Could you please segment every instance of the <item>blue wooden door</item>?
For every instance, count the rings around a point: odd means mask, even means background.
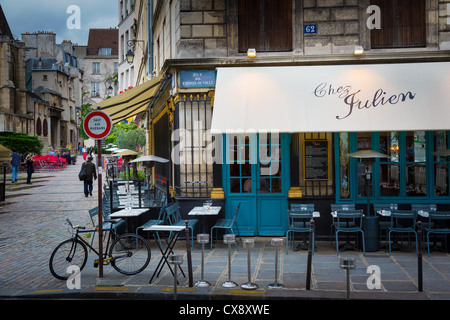
[[[223,166],[224,188],[226,195],[226,217],[231,218],[238,203],[241,203],[237,221],[241,235],[253,236],[258,235],[283,235],[287,228],[287,195],[289,184],[289,134],[253,134],[251,135],[226,135],[224,147],[225,162]]]

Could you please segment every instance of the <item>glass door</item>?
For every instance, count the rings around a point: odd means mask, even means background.
[[[224,166],[224,189],[226,193],[226,216],[230,218],[233,214],[237,204],[241,203],[237,221],[241,235],[283,235],[287,227],[286,212],[287,208],[288,172],[284,169],[289,167],[285,162],[289,160],[289,155],[282,155],[288,148],[288,135],[252,134],[250,135],[225,135],[226,160]]]

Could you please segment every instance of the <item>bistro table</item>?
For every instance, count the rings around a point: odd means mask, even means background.
[[[149,210],[148,208],[126,208],[119,211],[110,214],[110,218],[123,218],[127,219],[126,229],[127,231],[125,232],[129,232],[129,226],[128,219],[135,219],[141,215]],[[131,223],[134,231],[136,229],[134,223]]]
[[[202,206],[197,206],[199,207],[195,207],[187,214],[190,216],[195,216],[201,218],[202,221],[203,233],[206,233],[207,227],[206,219],[210,216],[217,216],[222,208],[221,206],[212,206],[208,207]]]
[[[184,226],[158,225],[154,225],[147,227],[142,230],[151,232],[160,251],[162,256],[149,282],[150,284],[156,275],[157,278],[165,265],[163,264],[167,264],[173,276],[174,272],[172,269],[168,260],[169,255],[173,253],[173,249],[179,237],[181,231],[184,231],[186,227]],[[160,241],[161,236],[160,233],[161,232],[166,235],[165,238],[166,246],[164,249]],[[185,278],[185,275],[180,265],[181,272]]]

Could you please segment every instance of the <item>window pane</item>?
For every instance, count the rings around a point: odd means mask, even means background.
[[[400,183],[399,185],[400,177],[400,172],[398,164],[380,164],[380,196],[400,196]]]
[[[449,186],[448,167],[447,156],[443,155],[441,156],[434,156],[434,194],[436,196],[449,196]],[[446,131],[435,131],[434,134],[434,152],[442,151],[447,149],[448,144],[447,133]]]
[[[367,188],[366,183],[370,184],[368,187],[369,189],[369,195],[371,195],[372,185],[372,179],[366,181],[366,171],[372,172],[371,164],[366,165],[365,163],[358,162],[357,168],[358,172],[358,197],[367,197]],[[357,150],[363,150],[372,149],[372,141],[370,132],[363,132],[357,134]]]
[[[426,189],[427,191],[426,184],[426,164],[411,164],[407,165],[406,184],[406,192],[407,196],[426,196],[427,194]]]
[[[449,194],[448,173],[448,164],[446,163],[438,163],[440,164],[435,164],[435,178],[434,195],[437,196],[448,196]]]
[[[282,192],[282,188],[281,179],[277,178],[273,178],[272,181],[272,193],[280,193]]]
[[[349,173],[349,155],[348,157],[349,149],[349,137],[348,133],[342,132],[344,133],[339,133],[339,152],[340,162],[339,160],[340,166],[340,198],[350,198]]]
[[[386,154],[390,156],[390,160],[386,159],[382,159],[380,160],[384,162],[388,161],[393,162],[398,162],[399,160],[398,156],[399,154],[399,133],[397,132],[380,132],[379,135],[379,144],[380,152]]]
[[[231,193],[240,193],[240,179],[230,179],[230,189]]]
[[[406,133],[406,162],[426,162],[426,146],[425,131],[411,131]]]

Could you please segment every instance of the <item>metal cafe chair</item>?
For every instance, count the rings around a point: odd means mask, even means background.
[[[417,247],[418,246],[417,239],[417,233],[415,229],[417,215],[415,211],[409,210],[392,210],[391,219],[391,224],[388,228],[388,235],[389,255],[391,255],[392,244],[391,241],[391,232],[398,233],[408,233],[406,234],[414,233],[416,240],[416,252],[418,252]],[[408,243],[410,242],[408,236]]]
[[[444,235],[445,243],[445,248],[448,249],[447,242],[447,235],[450,234],[450,228],[448,227],[450,220],[450,211],[430,211],[428,218],[428,222],[423,229],[426,231],[427,241],[428,256],[430,256],[430,234],[439,234]]]
[[[377,212],[381,212],[382,210],[392,212],[392,210],[397,210],[398,208],[398,204],[392,203],[374,203],[373,206],[375,215]],[[380,219],[379,224],[379,238],[381,242],[383,231],[385,231],[386,235],[385,240],[386,238],[386,242],[388,237],[387,235],[388,231],[388,228],[391,224],[389,219],[389,221],[385,221]]]
[[[308,208],[302,209],[297,208],[288,210],[288,220],[289,224],[288,229],[286,232],[286,254],[288,254],[289,246],[293,249],[294,247],[295,233],[309,233],[311,225],[310,221],[313,219],[314,208]],[[313,226],[312,248],[316,247],[315,246],[314,242],[315,236],[315,226]]]
[[[335,227],[336,229],[335,233],[336,247],[337,253],[339,253],[338,236],[339,232],[350,233],[357,233],[355,234],[362,233],[363,254],[365,255],[365,247],[364,232],[362,226],[363,210],[361,209],[357,210],[353,209],[351,210],[337,210],[336,223]],[[355,238],[358,239],[358,237]]]
[[[355,208],[355,204],[331,204],[331,212],[333,212],[339,210],[354,210]],[[337,223],[336,217],[335,219],[334,217],[331,225],[330,228],[330,244],[332,244],[333,238],[333,232],[335,232]]]
[[[213,233],[214,229],[226,229],[227,230],[231,232],[229,233],[233,233],[233,228],[235,225],[237,232],[237,234],[242,243],[242,239],[239,232],[238,226],[236,222],[237,217],[241,203],[239,202],[235,211],[234,215],[232,219],[219,219],[211,229],[211,238],[210,236],[211,244],[211,248],[212,250],[213,237]],[[238,248],[236,241],[235,243],[237,250]],[[216,237],[217,235],[217,230],[216,231]]]

